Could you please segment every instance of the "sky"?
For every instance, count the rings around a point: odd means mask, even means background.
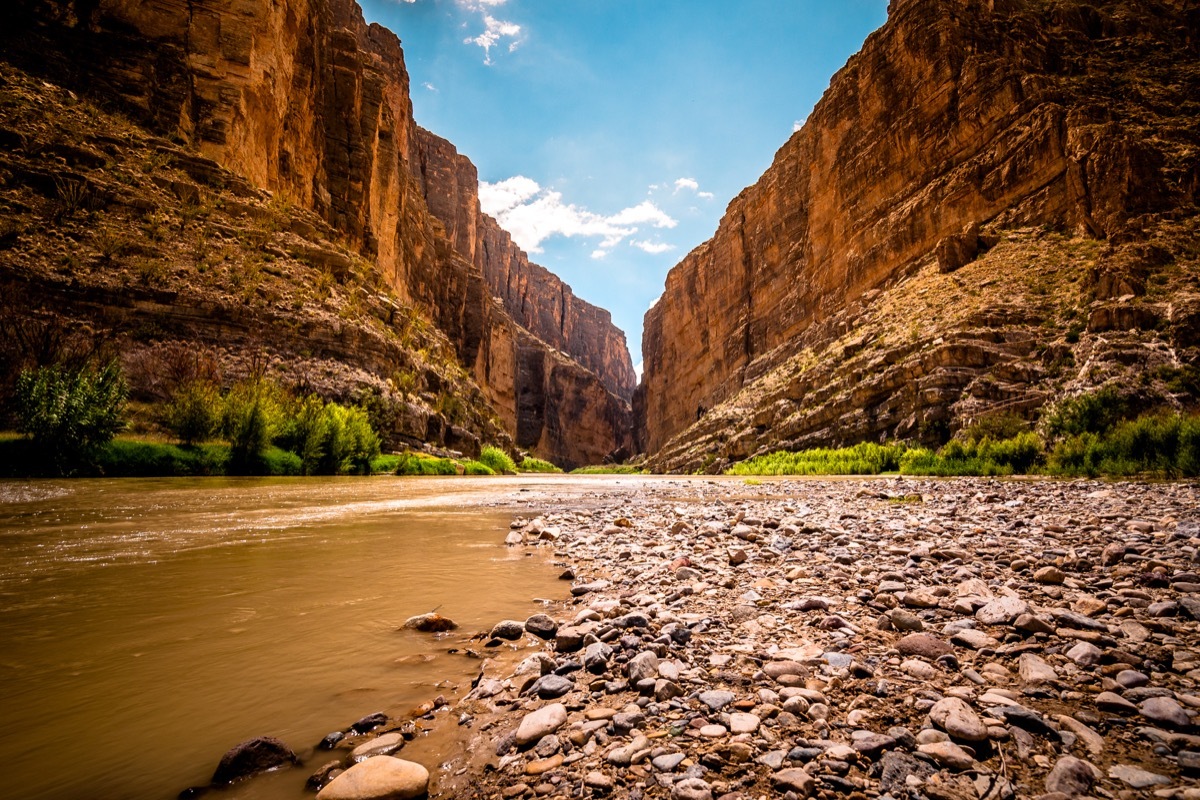
[[[366,19],[388,27],[402,39],[417,123],[454,143],[479,168],[481,204],[537,262],[556,273],[582,298],[609,310],[627,337],[634,364],[640,369],[643,314],[661,293],[668,270],[713,234],[728,203],[767,169],[775,153],[806,118],[836,72],[886,18],[885,0],[361,0]]]

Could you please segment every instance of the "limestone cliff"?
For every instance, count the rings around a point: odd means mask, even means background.
[[[493,295],[501,300],[509,314],[529,331],[597,374],[610,392],[628,401],[632,396],[637,381],[623,333],[612,324],[610,313],[576,297],[569,286],[551,272],[532,262],[493,218],[481,211],[478,196],[477,168],[447,140],[418,127],[414,151],[409,161],[431,212],[444,226],[456,250],[482,273]]]
[[[893,0],[887,22],[837,74],[803,127],[780,149],[765,175],[731,202],[715,235],[670,271],[661,300],[646,314],[643,350],[645,372],[635,400],[639,441],[666,469],[694,468],[778,447],[916,434],[933,423],[956,425],[964,415],[1015,401],[1037,405],[1068,385],[1071,374],[1050,375],[1028,364],[1030,352],[1064,346],[1083,362],[1063,336],[1080,320],[1095,321],[1081,346],[1111,352],[1114,346],[1100,334],[1125,325],[1101,321],[1113,303],[1145,306],[1147,272],[1168,270],[1161,284],[1174,290],[1138,317],[1138,347],[1168,347],[1167,362],[1194,357],[1194,341],[1165,334],[1187,328],[1197,289],[1185,277],[1194,264],[1195,202],[1200,182],[1200,14],[1183,2],[1055,2],[1036,0]],[[1104,240],[1063,305],[1045,303],[1050,288],[1024,305],[981,277],[970,303],[911,303],[914,277],[937,275],[919,288],[947,300],[976,281],[970,270],[950,275],[992,245],[1010,240],[1024,261],[999,253],[996,260],[1035,282],[1058,275],[1049,264],[1039,265],[1036,243],[1044,227],[1082,242]],[[904,328],[908,341],[884,344],[881,324]],[[884,299],[902,316],[900,320],[880,320],[876,313]],[[986,377],[1010,384],[1004,392],[986,391],[980,383]],[[1121,282],[1142,290],[1113,292]],[[975,317],[951,313],[970,307]]]
[[[468,186],[431,187],[416,179],[408,158],[419,149],[400,40],[381,26],[366,24],[354,0],[290,0],[268,3],[233,0],[165,0],[161,2],[18,0],[5,8],[0,50],[20,68],[66,86],[159,136],[164,165],[188,162],[203,190],[178,199],[184,206],[211,201],[223,213],[227,196],[242,194],[257,208],[269,202],[286,211],[282,225],[297,228],[299,259],[344,279],[355,271],[368,291],[386,290],[391,306],[432,322],[490,404],[490,410],[474,409],[478,418],[493,414],[519,445],[567,465],[597,461],[629,444],[628,408],[588,367],[555,352],[558,342],[542,343],[492,299],[493,289],[454,224],[444,224],[428,205],[475,189]],[[574,342],[575,353],[601,352],[618,363],[614,332],[595,325],[581,335],[600,334],[598,343]],[[265,339],[289,358],[303,354],[304,339]],[[67,175],[70,181],[104,183],[109,164],[87,163],[95,175]],[[5,126],[26,145],[39,137],[35,131],[22,131],[14,115]],[[404,337],[392,312],[383,311],[390,336]],[[104,278],[94,269],[70,277],[86,285]],[[19,194],[29,170],[22,167],[8,186]],[[335,361],[355,362],[360,354],[350,350],[330,354]],[[381,379],[397,366],[385,360],[372,368]],[[40,289],[27,270],[20,275],[35,296]],[[50,138],[67,141],[75,134],[65,126]],[[121,191],[104,192],[104,213]],[[299,325],[317,322],[297,312]],[[103,270],[122,259],[105,258]],[[563,295],[561,281],[548,290]],[[465,195],[452,203],[471,205]],[[168,328],[162,338],[179,337]]]

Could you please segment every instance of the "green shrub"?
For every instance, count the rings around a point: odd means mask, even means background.
[[[418,453],[409,452],[401,455],[395,471],[397,475],[457,475],[458,471],[453,461],[445,458],[439,458]]]
[[[960,431],[955,438],[963,440],[977,440],[990,439],[994,441],[1014,438],[1020,434],[1030,430],[1030,423],[1020,415],[1007,411],[1003,411],[984,415]]]
[[[113,360],[98,368],[91,365],[76,367],[52,366],[23,371],[16,380],[15,393],[18,429],[32,440],[37,458],[59,475],[74,472],[92,461],[100,447],[109,442],[122,425],[121,415],[127,395],[127,388],[117,362]]]
[[[303,398],[291,401],[281,425],[281,431],[276,441],[279,446],[296,454],[301,459],[301,473],[305,475],[318,474],[321,470],[321,465],[328,433],[324,402],[317,395],[309,395]]]
[[[550,462],[540,459],[534,457],[526,456],[518,466],[518,471],[524,473],[561,473],[562,469]]]
[[[204,380],[188,381],[177,388],[163,409],[163,424],[182,444],[190,445],[209,440],[219,429],[222,418],[222,400],[218,386],[212,382]]]
[[[851,447],[834,449],[818,448],[795,452],[781,451],[753,458],[733,466],[727,473],[734,475],[869,475],[898,470],[907,446],[902,444],[881,445],[873,443],[861,443]]]
[[[1143,415],[1135,420],[1120,423],[1106,434],[1084,433],[1068,437],[1057,443],[1048,458],[1047,469],[1051,474],[1096,476],[1103,475],[1115,477],[1145,474],[1171,478],[1200,476],[1200,416],[1187,417],[1176,414]]]
[[[1111,384],[1095,392],[1062,400],[1047,412],[1045,419],[1046,432],[1053,439],[1086,433],[1104,434],[1129,414],[1129,401]]]
[[[230,445],[229,469],[231,474],[266,474],[268,467],[266,452],[280,428],[283,417],[278,388],[266,380],[249,380],[235,385],[226,399],[222,427],[222,432]]]
[[[478,460],[497,474],[515,473],[517,469],[513,459],[505,452],[499,448],[492,446],[483,446]]]
[[[302,463],[300,457],[295,453],[272,446],[262,452],[262,462],[264,469],[264,474],[275,476],[297,476],[302,474]]]
[[[373,460],[380,454],[380,441],[370,423],[367,410],[355,406],[346,407],[336,403],[324,403],[317,395],[309,395],[301,399],[292,401],[282,424],[277,443],[282,447],[295,453],[300,459],[302,475],[333,475],[349,472],[356,474],[371,474]]]
[[[496,475],[495,471],[487,465],[479,461],[473,460],[468,460],[463,463],[464,470],[464,474],[469,475]]]
[[[902,474],[944,476],[999,476],[1030,472],[1040,463],[1044,455],[1044,443],[1038,435],[1029,430],[1009,438],[994,440],[988,437],[980,439],[952,439],[935,454],[925,449],[910,451],[901,458],[900,470]]]

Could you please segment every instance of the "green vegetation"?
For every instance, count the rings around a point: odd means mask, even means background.
[[[193,380],[185,383],[176,390],[163,410],[163,424],[182,444],[189,445],[207,441],[219,430],[222,419],[222,400],[219,387],[215,382],[207,380]]]
[[[861,443],[852,447],[836,449],[819,448],[796,452],[781,451],[753,458],[735,465],[726,473],[736,475],[871,475],[900,470],[900,461],[907,448],[899,444],[882,445],[871,443]]]
[[[898,470],[901,474],[941,476],[1004,476],[1018,474],[1043,474],[1060,476],[1117,477],[1140,476],[1174,478],[1200,476],[1200,415],[1159,412],[1128,419],[1134,404],[1112,386],[1096,392],[1065,400],[1044,411],[1041,427],[1045,438],[1019,417],[1004,415],[983,419],[966,428],[937,451],[901,443],[884,445],[866,443],[839,449],[816,449],[797,452],[782,451],[749,459],[730,468],[728,475],[869,475]]]
[[[639,466],[633,465],[611,464],[595,465],[581,467],[571,470],[571,474],[618,474],[627,475],[644,474],[645,470]]]
[[[479,461],[493,472],[498,474],[517,473],[517,468],[512,458],[505,452],[499,448],[492,446],[484,446],[481,450]]]
[[[476,460],[469,460],[463,463],[464,474],[469,475],[495,475],[496,471],[486,464]]]
[[[550,462],[527,455],[517,467],[518,471],[524,473],[562,473],[563,470]]]
[[[400,456],[399,462],[395,470],[395,474],[400,475],[457,475],[458,471],[454,462],[447,458],[441,458],[417,452],[409,452]]]
[[[127,395],[127,388],[118,363],[114,360],[100,367],[89,364],[75,367],[49,366],[21,371],[15,386],[15,401],[19,431],[27,435],[33,443],[31,464],[45,464],[53,474],[73,474],[80,465],[93,459],[100,448],[108,443],[122,426],[121,414]]]

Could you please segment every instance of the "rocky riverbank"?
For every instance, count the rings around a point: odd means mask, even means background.
[[[500,621],[486,638],[492,647],[474,689],[452,712],[469,745],[434,774],[433,794],[456,797],[597,797],[697,799],[727,797],[922,797],[959,800],[1062,796],[1200,798],[1200,692],[1200,562],[1200,486],[1188,484],[879,479],[871,481],[807,480],[750,485],[729,481],[630,481],[514,521],[508,541],[512,547],[553,548],[573,579],[570,602],[526,621]]]

